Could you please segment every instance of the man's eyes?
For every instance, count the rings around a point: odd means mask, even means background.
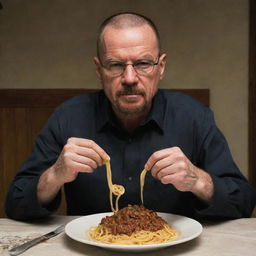
[[[110,63],[109,62],[108,67],[112,69],[113,68],[122,68],[126,65],[124,63],[118,62],[112,62],[114,63]]]
[[[135,66],[140,67],[146,67],[152,65],[152,63],[148,61],[141,61],[134,63]]]
[[[121,62],[111,62],[106,65],[110,68],[123,68],[128,64]],[[152,62],[150,61],[143,60],[141,61],[137,61],[132,64],[134,66],[139,67],[148,66],[152,65]]]

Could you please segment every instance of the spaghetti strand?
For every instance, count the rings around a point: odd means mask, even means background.
[[[144,169],[143,170],[140,175],[140,190],[141,202],[143,206],[144,204],[143,191],[145,182],[145,178],[147,171],[148,170]]]
[[[112,174],[110,160],[105,160],[106,169],[107,175],[107,179],[109,190],[109,195],[111,208],[112,212],[117,212],[118,210],[118,202],[122,194],[123,195],[125,193],[125,189],[123,186],[115,184],[112,183]],[[117,196],[115,206],[115,208],[114,209],[113,200],[113,195]]]

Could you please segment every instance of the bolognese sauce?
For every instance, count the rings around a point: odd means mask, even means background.
[[[167,222],[157,215],[157,213],[151,210],[147,209],[142,205],[129,205],[115,213],[111,216],[107,216],[102,219],[100,225],[104,225],[113,235],[122,234],[130,235],[135,232],[143,230],[154,232],[163,229]]]

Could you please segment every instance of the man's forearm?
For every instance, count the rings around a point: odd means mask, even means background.
[[[37,195],[39,203],[43,206],[51,202],[56,196],[61,188],[63,184],[59,182],[59,181],[56,175],[53,167],[51,167],[45,171],[41,176],[38,183],[37,190]]]

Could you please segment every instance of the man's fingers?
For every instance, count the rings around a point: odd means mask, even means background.
[[[169,154],[169,149],[162,149],[164,150],[157,151],[152,154],[148,160],[144,167],[145,167],[146,170],[152,170],[152,169],[156,162],[168,156],[170,153]]]
[[[68,139],[68,144],[75,145],[75,152],[78,154],[89,157],[93,158],[93,160],[97,162],[98,165],[102,165],[106,159],[110,159],[110,158],[106,152],[96,143],[92,140],[80,138],[75,138],[73,137]]]
[[[168,169],[166,169],[166,168],[171,166],[174,162],[172,158],[171,158],[166,157],[162,159],[157,161],[153,166],[151,169],[152,176],[159,179]],[[160,174],[161,172],[161,176],[159,176]]]
[[[152,154],[148,160],[144,167],[148,170],[152,170],[155,164],[159,162],[161,160],[165,158],[171,158],[173,162],[175,158],[176,160],[184,155],[180,149],[181,148],[175,147],[171,147],[173,148],[168,148],[157,151]]]

